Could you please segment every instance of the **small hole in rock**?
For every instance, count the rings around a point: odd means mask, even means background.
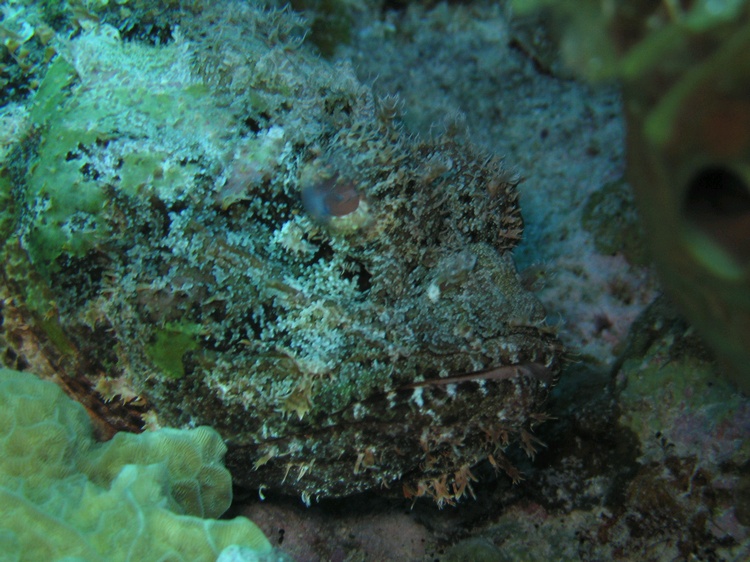
[[[691,179],[688,185],[683,207],[684,215],[689,225],[698,229],[704,233],[741,265],[750,264],[750,192],[744,178],[725,166],[710,166],[699,170]]]

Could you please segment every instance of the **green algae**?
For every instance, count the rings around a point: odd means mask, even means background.
[[[185,372],[183,358],[186,353],[200,348],[196,338],[201,332],[200,324],[182,324],[171,323],[156,331],[155,340],[145,346],[145,351],[148,356],[161,371],[169,377],[178,379],[184,376]]]
[[[585,202],[582,212],[581,223],[583,229],[592,233],[597,251],[605,255],[613,255],[620,252],[633,265],[643,266],[649,263],[645,237],[635,206],[631,189],[624,180],[618,180],[604,185],[598,190],[592,193]]]

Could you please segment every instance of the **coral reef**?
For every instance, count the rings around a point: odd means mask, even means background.
[[[725,373],[746,392],[750,392],[750,304],[750,245],[750,205],[748,163],[750,159],[750,87],[749,36],[750,1],[718,2],[704,0],[682,5],[678,3],[621,3],[604,10],[597,2],[516,2],[519,8],[556,4],[555,9],[564,15],[561,49],[570,61],[590,76],[616,76],[623,84],[628,130],[628,177],[632,184],[648,236],[649,244],[666,289],[726,364]]]
[[[408,548],[413,560],[444,562],[467,547],[481,546],[497,560],[699,560],[731,562],[750,559],[748,513],[747,398],[720,376],[722,370],[694,330],[660,299],[629,327],[659,290],[654,270],[628,261],[642,252],[633,242],[632,199],[623,183],[625,134],[620,95],[612,83],[588,84],[550,71],[529,48],[519,48],[511,26],[495,2],[444,3],[427,10],[415,4],[365,18],[351,45],[340,49],[339,57],[353,60],[361,80],[371,80],[376,91],[397,92],[404,101],[404,121],[424,132],[436,116],[464,112],[472,140],[480,140],[518,166],[525,180],[517,187],[524,216],[524,240],[513,253],[526,283],[535,285],[551,319],[559,318],[559,335],[568,343],[571,359],[545,407],[556,422],[542,425],[535,434],[547,443],[532,463],[511,457],[525,476],[520,487],[489,478],[493,466],[483,462],[472,469],[477,500],[441,512],[425,502],[388,504],[372,496],[299,508],[278,499],[254,503],[243,511],[300,560],[311,562],[336,558],[402,560]],[[386,549],[377,544],[383,521],[401,520]],[[309,537],[327,537],[311,547]]]
[[[502,452],[516,442],[531,456],[537,448],[531,429],[544,419],[543,401],[559,374],[561,347],[539,302],[520,283],[510,253],[524,229],[515,188],[519,177],[500,160],[456,138],[456,127],[424,140],[404,133],[391,100],[376,97],[356,80],[349,66],[321,61],[304,46],[305,23],[291,13],[230,1],[219,7],[173,12],[174,32],[166,43],[123,42],[118,22],[90,24],[70,39],[57,41],[58,52],[30,106],[30,125],[7,157],[5,190],[11,193],[3,275],[18,322],[3,325],[6,355],[41,372],[42,358],[63,358],[64,379],[74,394],[100,394],[100,404],[86,404],[112,421],[108,400],[128,402],[152,425],[213,425],[229,444],[227,463],[238,484],[301,494],[304,499],[348,494],[373,487],[392,487],[410,497],[429,496],[442,505],[471,494],[472,466],[485,457],[516,479],[520,476]],[[30,333],[44,343],[42,354],[28,354]]]
[[[440,511],[422,501],[409,510],[403,503],[385,506],[370,498],[298,509],[280,502],[259,502],[241,512],[259,523],[268,536],[279,536],[288,552],[307,562],[332,559],[339,551],[385,560],[402,560],[408,548],[411,560],[449,562],[464,553],[476,557],[486,553],[494,560],[675,560],[746,561],[750,550],[747,492],[750,475],[750,453],[745,436],[750,428],[750,406],[730,382],[718,377],[709,350],[668,302],[660,297],[634,324],[619,362],[598,371],[589,364],[577,364],[554,389],[547,409],[557,423],[542,425],[537,434],[551,446],[540,451],[533,464],[517,460],[526,480],[518,487],[480,477],[492,468],[483,464],[474,469],[480,481],[474,483],[478,499],[454,509]],[[384,522],[399,519],[398,530],[390,530],[388,548],[377,543]],[[310,547],[312,537],[327,537]]]
[[[614,255],[620,252],[632,265],[647,265],[649,261],[644,232],[636,212],[632,191],[625,180],[621,179],[605,185],[589,196],[582,211],[581,224],[583,228],[594,236],[594,242],[597,252],[606,255]]]
[[[2,362],[53,379],[88,408],[100,436],[171,421],[154,407],[153,398],[185,402],[185,419],[205,411],[242,430],[242,418],[262,420],[285,416],[292,438],[307,458],[274,456],[254,474],[239,457],[235,473],[273,484],[257,492],[238,488],[230,514],[246,516],[300,562],[365,559],[443,561],[482,556],[497,560],[750,560],[750,472],[747,399],[719,375],[724,368],[685,321],[661,297],[630,325],[659,290],[652,266],[647,265],[625,177],[625,136],[621,94],[616,82],[580,82],[561,66],[562,57],[592,75],[628,78],[607,32],[635,41],[668,31],[645,51],[661,69],[672,61],[649,50],[679,38],[714,49],[716,36],[705,24],[721,19],[728,38],[746,2],[543,2],[568,12],[571,25],[554,27],[552,13],[509,18],[508,2],[300,0],[309,25],[286,13],[223,2],[203,12],[204,2],[144,2],[15,2],[16,20],[31,22],[34,4],[57,35],[47,44],[60,54],[25,75],[14,59],[3,60],[18,77],[0,113],[0,237],[2,241],[0,355]],[[533,436],[544,442],[533,461],[511,446],[466,470],[446,470],[420,448],[410,451],[429,472],[405,474],[407,486],[320,501],[309,507],[273,491],[304,493],[307,478],[338,477],[358,491],[380,467],[374,454],[359,450],[342,472],[328,464],[328,441],[351,439],[356,426],[381,429],[387,440],[395,427],[423,427],[433,406],[451,406],[440,392],[471,390],[468,377],[420,386],[409,379],[394,382],[394,418],[388,418],[389,397],[360,388],[364,401],[320,422],[339,370],[320,375],[296,370],[302,348],[293,336],[303,306],[308,310],[308,347],[325,359],[335,345],[345,351],[370,332],[349,333],[349,327],[371,326],[365,318],[372,285],[383,200],[412,193],[420,196],[411,207],[395,205],[399,223],[420,228],[427,181],[415,181],[415,162],[447,145],[463,156],[443,177],[461,179],[470,144],[480,144],[518,169],[517,199],[523,210],[523,241],[512,249],[522,287],[534,289],[569,352],[543,410],[556,421],[536,427]],[[45,225],[43,198],[60,196],[38,175],[35,200],[26,197],[42,143],[50,147],[51,108],[59,104],[81,135],[87,124],[67,103],[98,104],[93,89],[138,118],[129,60],[141,56],[154,73],[147,79],[166,111],[135,123],[89,108],[108,125],[96,132],[107,141],[72,147],[69,177],[95,191],[103,169],[107,207]],[[470,243],[447,254],[428,252],[412,276],[385,276],[396,292],[420,281],[426,307],[419,335],[435,310],[447,305],[428,352],[412,359],[389,357],[390,364],[418,365],[443,345],[458,297],[469,316],[477,298],[460,297],[485,269],[489,260]],[[337,328],[347,341],[318,340],[352,303],[329,270],[325,292],[305,277],[318,262],[338,264],[346,251],[342,275],[357,288],[361,306]],[[685,216],[721,244],[721,228],[711,230],[709,179],[742,179],[734,173],[698,174]],[[125,141],[114,122],[132,141],[127,149],[146,157],[138,141],[160,148],[169,166],[149,176],[128,160],[127,179],[117,172]],[[91,247],[77,255],[68,243],[53,245],[57,263],[28,262],[36,227]],[[248,359],[266,333],[283,346],[262,365],[231,363],[216,380],[207,375],[217,358]],[[354,128],[395,140],[381,171],[368,160],[373,140],[342,148]],[[475,395],[457,410],[439,409],[442,419],[485,429],[482,412],[466,417],[488,398]],[[396,326],[415,321],[409,303],[393,298],[382,304],[383,319]],[[104,31],[110,42],[102,60],[75,59],[72,53]],[[192,232],[206,233],[194,247],[176,244],[185,208],[192,208]],[[401,495],[423,493],[452,503],[460,490],[477,498],[451,510]],[[188,186],[164,206],[162,176],[167,169]],[[647,75],[631,76],[644,94],[661,100],[663,79]],[[371,371],[358,352],[336,358],[360,370],[346,372],[346,384]],[[501,463],[524,473],[521,486],[494,475]],[[225,311],[260,301],[263,310],[233,320]],[[276,266],[268,284],[280,294],[270,301],[260,279],[267,261]],[[191,262],[192,270],[168,271],[176,247]],[[396,172],[414,186],[378,192]],[[290,468],[283,486],[274,486],[267,469]],[[499,380],[513,372],[483,366],[480,378]],[[703,56],[688,47],[674,71]],[[311,312],[303,300],[323,294],[325,307]],[[257,245],[236,242],[254,222]],[[24,45],[41,61],[41,42],[33,35]],[[311,40],[332,65],[309,59]],[[744,138],[723,125],[714,130],[731,132],[718,147]],[[227,562],[247,552],[229,547],[219,558]],[[238,389],[247,401],[220,409]],[[454,327],[457,335],[475,320],[491,328],[485,315]],[[102,74],[81,71],[114,58]],[[37,103],[37,126],[28,118],[35,90]],[[271,385],[286,366],[288,387]],[[144,225],[140,213],[154,224],[132,233],[124,225]],[[146,308],[154,325],[136,329]],[[360,421],[345,418],[364,408],[370,413]],[[160,127],[139,138],[144,121]],[[629,9],[633,28],[617,27]],[[451,216],[456,201],[434,207]],[[126,245],[137,237],[153,237],[149,244]],[[530,382],[535,367],[517,366]],[[48,64],[56,69],[38,90]],[[93,296],[98,302],[82,311],[78,306]],[[209,279],[226,271],[219,289]],[[132,178],[139,186],[117,196]],[[266,386],[254,386],[267,366]],[[449,434],[425,434],[426,444]],[[438,173],[435,194],[446,195]],[[246,277],[259,292],[248,297]],[[270,318],[285,320],[279,332]],[[227,239],[222,224],[235,227]]]
[[[750,547],[747,521],[743,521],[742,483],[747,477],[750,452],[745,436],[750,426],[750,404],[727,380],[717,377],[717,368],[708,348],[663,296],[650,305],[634,323],[620,359],[596,381],[594,372],[580,378],[574,387],[562,388],[551,408],[567,421],[550,428],[558,444],[557,451],[546,451],[542,461],[555,469],[528,474],[532,495],[483,531],[514,558],[544,558],[554,552],[562,560],[632,559],[639,555],[646,560],[746,560]],[[574,442],[564,436],[575,435]]]
[[[221,462],[226,449],[219,435],[207,426],[191,430],[166,429],[140,434],[120,433],[106,444],[94,442],[91,423],[84,409],[64,395],[57,386],[27,373],[1,369],[0,378],[0,560],[11,562],[71,559],[121,561],[177,560],[212,561],[231,545],[250,548],[258,561],[278,560],[262,532],[250,521],[241,517],[230,521],[214,521],[229,507],[232,493],[230,475]]]

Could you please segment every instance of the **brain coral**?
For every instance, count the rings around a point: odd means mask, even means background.
[[[228,521],[205,519],[221,516],[231,501],[231,478],[221,462],[226,449],[217,432],[205,427],[189,430],[164,430],[141,434],[121,433],[107,443],[95,443],[89,418],[81,405],[70,400],[57,386],[26,373],[2,369],[0,373],[0,560],[33,562],[62,560],[109,561],[213,561],[231,544],[251,547],[261,560],[273,560],[270,545],[259,529],[243,517]]]
[[[5,347],[39,372],[39,354],[20,344],[32,333],[46,343],[41,350],[50,356],[64,355],[67,379],[84,392],[99,391],[102,409],[109,412],[117,396],[148,412],[149,421],[177,427],[211,425],[228,443],[227,465],[237,483],[312,497],[339,496],[378,487],[449,502],[471,492],[471,466],[485,458],[517,477],[501,450],[517,442],[533,455],[532,425],[543,419],[544,400],[560,369],[561,348],[539,302],[521,285],[510,253],[524,229],[515,187],[519,177],[500,160],[471,146],[450,127],[432,139],[408,136],[387,105],[359,82],[346,64],[333,67],[305,48],[305,25],[288,12],[266,10],[247,2],[223,2],[200,13],[174,13],[180,28],[165,45],[123,42],[112,28],[94,25],[63,43],[29,111],[36,126],[16,150],[10,178],[14,218],[4,249],[3,274],[23,322],[3,325]]]

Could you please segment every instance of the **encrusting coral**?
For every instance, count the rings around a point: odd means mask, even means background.
[[[232,544],[251,549],[257,562],[278,560],[265,536],[254,524],[245,518],[223,521],[212,519],[221,515],[231,503],[231,477],[221,462],[226,449],[219,435],[207,426],[189,430],[166,429],[140,434],[120,433],[108,443],[95,442],[91,422],[82,406],[68,398],[56,385],[28,374],[0,368],[0,560],[6,562],[71,560],[100,561],[213,561]]]
[[[432,139],[414,139],[400,130],[392,100],[379,100],[357,81],[347,64],[332,66],[305,48],[305,23],[290,12],[264,9],[247,2],[227,2],[191,12],[175,12],[170,40],[158,45],[123,41],[115,28],[97,24],[62,42],[31,105],[29,134],[13,150],[6,189],[11,192],[3,275],[20,322],[3,326],[5,347],[35,369],[38,359],[22,343],[32,333],[46,343],[45,354],[64,355],[65,380],[101,392],[101,409],[114,398],[133,401],[151,424],[216,427],[229,446],[227,464],[238,484],[299,494],[305,499],[344,495],[374,487],[392,487],[410,496],[431,496],[441,504],[471,493],[472,466],[486,457],[517,478],[501,451],[515,441],[533,455],[532,427],[543,419],[544,399],[559,373],[561,348],[539,302],[521,286],[510,254],[523,229],[515,187],[519,177],[501,161],[457,140],[451,128]]]

